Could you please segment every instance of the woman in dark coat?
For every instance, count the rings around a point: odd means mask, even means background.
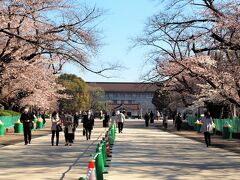
[[[148,112],[147,111],[144,117],[145,121],[145,126],[148,127],[150,118],[150,116]]]
[[[103,123],[103,127],[108,127],[109,125],[110,116],[109,116],[107,112],[105,112],[104,115]]]
[[[177,127],[177,131],[180,131],[181,127],[181,126],[183,122],[182,118],[181,113],[178,113],[177,117],[176,118],[176,122],[175,122]]]
[[[91,137],[91,132],[93,128],[94,124],[94,120],[93,116],[89,110],[88,112],[84,113],[83,118],[83,126],[85,130],[86,138],[88,141]]]

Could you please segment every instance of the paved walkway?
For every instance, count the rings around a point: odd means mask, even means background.
[[[23,180],[37,180],[41,179],[50,180],[58,180],[62,179],[71,180],[76,180],[80,177],[85,177],[87,170],[87,164],[90,157],[90,154],[95,153],[96,145],[102,137],[102,133],[106,130],[104,128],[100,128],[100,122],[97,122],[99,128],[94,128],[92,136],[90,141],[86,141],[85,137],[82,136],[82,128],[77,129],[75,140],[73,146],[64,146],[64,139],[63,132],[61,132],[60,137],[60,142],[59,146],[51,146],[50,140],[51,134],[33,139],[32,144],[25,146],[23,142],[12,145],[5,146],[0,148],[0,180],[14,180],[18,179]]]
[[[239,179],[240,175],[240,155],[223,149],[211,147],[210,148],[206,148],[205,144],[160,130],[155,127],[144,128],[143,126],[144,122],[140,120],[137,121],[130,121],[126,122],[123,134],[117,134],[116,138],[116,142],[113,148],[113,155],[111,167],[108,175],[105,175],[105,179],[110,180],[119,180],[126,179],[136,180],[144,179],[148,180],[159,179],[159,180],[166,179],[187,179],[192,180],[201,179],[205,179],[209,180],[214,179]]]

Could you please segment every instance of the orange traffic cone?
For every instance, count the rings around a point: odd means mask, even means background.
[[[96,180],[95,174],[95,170],[94,166],[95,162],[94,160],[90,160],[88,163],[88,169],[87,173],[86,180]]]

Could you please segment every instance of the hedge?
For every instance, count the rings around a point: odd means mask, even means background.
[[[10,110],[0,110],[0,116],[20,116],[20,113]]]

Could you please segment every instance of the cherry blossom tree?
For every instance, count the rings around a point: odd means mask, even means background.
[[[1,0],[0,4],[0,91],[1,103],[8,107],[12,106],[17,102],[23,105],[36,105],[43,108],[55,108],[58,96],[57,91],[60,87],[55,83],[56,76],[52,74],[58,74],[66,62],[74,63],[86,69],[95,73],[100,73],[105,70],[104,68],[99,70],[93,70],[88,66],[89,62],[89,57],[93,56],[97,51],[99,44],[95,20],[102,15],[101,11],[95,7],[90,8],[83,4],[79,4],[78,1],[56,0],[40,0],[36,1],[26,0]]]
[[[2,81],[4,82],[1,93],[1,104],[5,105],[5,107],[10,107],[15,105],[26,106],[26,105],[31,106],[37,107],[44,110],[48,109],[49,110],[57,109],[57,102],[59,98],[65,95],[60,95],[56,92],[63,89],[60,85],[56,83],[55,78],[56,80],[56,75],[47,69],[47,65],[42,62],[38,62],[30,63],[27,61],[18,61],[14,60],[9,63],[5,66],[4,74],[2,76]]]
[[[155,64],[155,68],[151,72],[148,77],[151,81],[163,81],[164,85],[161,89],[170,91],[187,98],[190,101],[184,102],[187,106],[195,103],[200,104],[207,101],[218,102],[222,102],[238,106],[240,105],[239,58],[239,52],[240,48],[239,39],[240,32],[239,13],[239,0],[233,0],[227,1],[223,0],[174,0],[168,2],[164,1],[165,7],[161,12],[155,15],[150,18],[143,35],[136,39],[139,45],[152,47],[152,51],[148,54]]]

